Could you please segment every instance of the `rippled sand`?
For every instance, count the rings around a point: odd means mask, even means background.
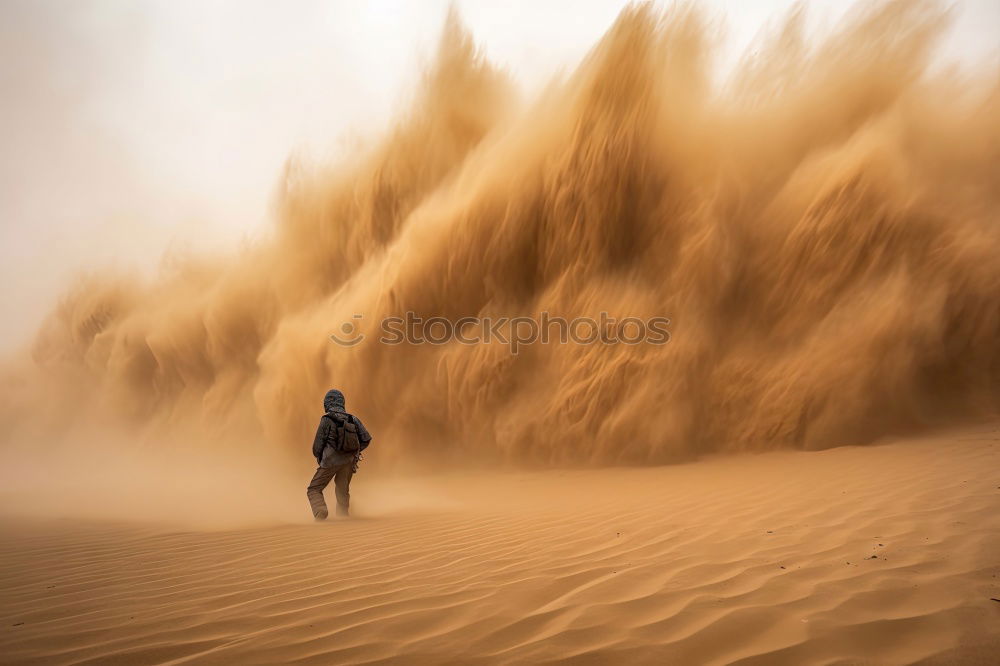
[[[354,491],[358,518],[324,524],[301,522],[227,531],[60,519],[4,517],[0,550],[2,589],[0,660],[6,663],[470,663],[578,662],[585,663],[911,663],[992,663],[1000,649],[1000,594],[1000,429],[985,427],[958,435],[871,447],[727,457],[661,468],[462,475],[400,480],[359,477]],[[378,500],[395,488],[399,497],[434,498],[426,507],[393,508]]]

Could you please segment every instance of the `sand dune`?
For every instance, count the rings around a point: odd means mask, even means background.
[[[403,479],[359,477],[355,492],[357,519],[324,524],[292,523],[225,531],[9,516],[3,520],[0,654],[5,663],[510,663],[567,661],[577,663],[989,663],[1000,650],[1000,572],[1000,428],[982,427],[962,434],[871,447],[727,457],[661,468],[458,475]],[[376,500],[396,486],[402,495],[443,497],[435,510],[388,511]]]
[[[885,438],[995,419],[1000,405],[1000,202],[996,185],[1000,97],[995,62],[975,71],[941,70],[933,46],[946,29],[946,6],[918,0],[868,4],[815,36],[798,10],[773,24],[726,81],[715,81],[719,39],[714,20],[694,7],[628,7],[580,63],[529,99],[450,13],[439,46],[393,124],[335,164],[292,158],[278,184],[272,226],[217,255],[170,255],[147,280],[107,268],[72,281],[29,348],[0,360],[0,659],[4,663],[636,663],[663,664],[1000,663],[1000,526],[1000,430],[994,425],[917,441],[885,443]],[[340,387],[376,438],[355,488],[356,520],[318,525],[307,520],[308,452],[324,392]],[[431,320],[464,334],[459,322],[544,321],[548,315],[592,324],[589,337],[518,346],[488,336],[431,344]],[[669,340],[625,339],[625,325],[670,320]],[[414,315],[425,322],[404,340],[382,340],[383,324]],[[420,463],[442,467],[439,476],[402,476]]]

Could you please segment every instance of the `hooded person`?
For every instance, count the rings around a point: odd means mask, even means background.
[[[359,418],[345,411],[345,396],[340,390],[332,389],[326,393],[323,404],[325,412],[320,421],[311,450],[318,466],[306,493],[315,519],[324,521],[329,515],[322,491],[334,480],[337,505],[337,515],[345,517],[349,515],[349,486],[362,453],[373,439]]]

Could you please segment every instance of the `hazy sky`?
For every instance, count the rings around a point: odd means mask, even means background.
[[[285,159],[293,149],[320,157],[343,151],[344,137],[375,132],[401,107],[421,66],[431,55],[449,3],[445,0],[359,2],[319,0],[0,0],[0,281],[0,348],[25,342],[74,275],[82,270],[112,266],[153,270],[167,248],[222,248],[255,233],[266,219],[273,185]],[[542,0],[490,2],[469,0],[454,3],[487,55],[531,90],[557,71],[572,66],[610,26],[625,1]],[[1000,53],[1000,0],[969,0],[954,5],[955,25],[942,51],[945,59],[997,61]],[[765,25],[793,4],[782,0],[700,2],[727,22],[727,59],[736,58]],[[844,11],[839,1],[807,2],[814,27],[834,20]]]

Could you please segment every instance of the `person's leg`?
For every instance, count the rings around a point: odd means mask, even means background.
[[[326,519],[328,515],[328,510],[323,495],[323,491],[333,478],[337,468],[328,468],[318,467],[307,489],[307,495],[315,519],[320,520]]]
[[[353,473],[353,462],[336,468],[335,485],[337,504],[337,515],[345,517],[349,515],[350,496],[349,495],[349,486]]]

